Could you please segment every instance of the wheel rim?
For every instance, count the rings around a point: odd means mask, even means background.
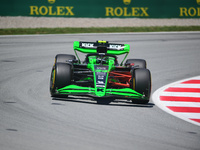
[[[50,90],[52,91],[54,89],[55,85],[55,68],[54,70],[53,68],[51,77]]]

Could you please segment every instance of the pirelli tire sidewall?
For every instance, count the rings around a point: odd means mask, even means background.
[[[134,103],[145,104],[149,102],[151,91],[151,74],[149,70],[144,68],[138,68],[140,69],[135,69],[133,72],[132,80],[133,84],[133,89],[139,93],[142,94],[144,94],[147,99],[143,100],[133,99],[132,102]]]
[[[50,86],[50,90],[51,96],[56,96],[55,91],[57,89],[58,89],[62,88],[71,84],[71,79],[72,81],[73,75],[72,64],[66,63],[55,63],[55,65],[53,67],[51,74]]]

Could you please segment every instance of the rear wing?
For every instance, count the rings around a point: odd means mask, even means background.
[[[126,54],[126,53],[128,54],[130,50],[130,45],[126,44],[119,44],[109,43],[108,41],[104,41],[90,42],[83,42],[75,41],[73,47],[76,52],[76,50],[83,53],[98,53],[97,50],[98,47],[102,46],[107,48],[107,52],[105,53],[110,54],[117,55]]]
[[[128,44],[119,44],[109,43],[108,41],[104,41],[88,42],[75,41],[73,47],[76,55],[78,59],[79,63],[81,62],[79,57],[78,56],[76,51],[78,51],[84,53],[105,53],[113,55],[120,55],[125,54],[124,58],[121,63],[120,65],[122,66],[124,61],[128,55],[128,54],[130,50],[130,45]]]

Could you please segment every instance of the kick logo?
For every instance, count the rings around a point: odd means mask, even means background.
[[[129,5],[131,2],[131,0],[123,0],[123,1],[125,5]]]

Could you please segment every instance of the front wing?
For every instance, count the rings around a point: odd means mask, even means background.
[[[145,96],[139,93],[134,90],[129,88],[117,89],[110,88],[108,89],[104,89],[106,90],[101,92],[105,92],[103,97],[112,97],[128,99],[148,99]],[[90,87],[85,87],[74,85],[70,85],[63,88],[57,90],[56,93],[56,94],[71,95],[87,95],[95,97],[99,97],[100,98],[99,96],[96,96],[97,89]]]

